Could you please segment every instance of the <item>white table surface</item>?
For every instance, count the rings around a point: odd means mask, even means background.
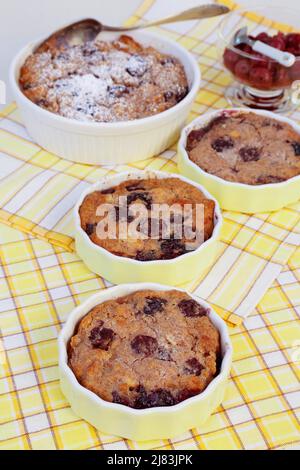
[[[0,51],[0,79],[5,82],[7,91],[6,96],[6,102],[9,103],[13,98],[8,83],[8,71],[10,62],[15,53],[25,44],[31,40],[52,32],[60,25],[82,17],[93,17],[98,18],[109,24],[119,24],[133,13],[142,0],[42,0],[25,0],[3,0],[1,6]],[[209,3],[209,0],[162,0],[169,5],[170,14],[203,3]],[[273,0],[272,4],[278,3],[284,9],[288,6],[299,6],[299,0]],[[258,3],[250,0],[236,0],[241,4],[248,4]],[[270,0],[260,0],[259,3],[263,4],[270,2]],[[291,23],[294,19],[295,18],[291,18]]]

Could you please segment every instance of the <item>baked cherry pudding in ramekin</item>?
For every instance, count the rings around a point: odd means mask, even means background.
[[[179,154],[178,163],[180,172],[187,177],[205,186],[218,201],[223,209],[250,213],[275,211],[298,200],[300,196],[300,127],[290,119],[278,115],[267,111],[250,111],[240,108],[219,110],[200,117],[191,122],[182,132],[178,147]]]
[[[148,117],[162,112],[172,107],[181,101],[187,95],[189,88],[184,68],[178,59],[174,56],[162,53],[150,46],[145,47],[130,36],[122,35],[113,41],[92,40],[80,45],[72,45],[68,47],[62,42],[51,39],[36,50],[27,58],[20,71],[19,83],[22,91],[32,102],[49,111],[71,119],[89,122],[113,122],[133,120]]]
[[[172,437],[196,426],[202,425],[221,402],[223,398],[231,365],[232,348],[226,324],[204,301],[182,290],[157,284],[143,283],[139,284],[125,284],[103,290],[88,299],[71,313],[59,336],[59,363],[61,388],[75,413],[105,433],[136,440],[146,440]]]
[[[74,209],[76,251],[90,269],[114,284],[129,282],[161,282],[171,285],[178,285],[193,279],[199,279],[214,261],[217,252],[219,235],[222,222],[222,216],[217,202],[203,187],[179,175],[156,171],[132,171],[106,177],[83,192]],[[106,222],[112,229],[111,234],[106,234]],[[106,212],[106,204],[112,210],[112,214]],[[125,233],[122,231],[125,223]],[[190,227],[192,231],[186,230]]]

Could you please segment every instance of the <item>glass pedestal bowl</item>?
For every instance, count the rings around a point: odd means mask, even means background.
[[[283,8],[272,3],[262,6],[258,4],[251,7],[251,11],[241,8],[234,10],[225,17],[220,24],[218,34],[218,52],[224,68],[235,80],[233,84],[226,89],[225,97],[232,106],[244,106],[256,109],[264,109],[275,112],[288,112],[300,104],[299,96],[300,86],[300,33],[296,26],[290,24],[299,22],[300,16],[300,9]],[[297,57],[293,67],[284,67],[274,60],[253,51],[251,47],[246,45],[233,46],[232,40],[236,32],[247,25],[249,36],[265,42],[274,47],[291,52]],[[273,19],[266,19],[273,15]],[[280,17],[280,22],[275,20]]]

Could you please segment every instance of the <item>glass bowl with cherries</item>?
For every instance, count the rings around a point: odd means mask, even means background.
[[[251,7],[251,12],[243,8],[236,9],[226,16],[220,24],[219,31],[218,51],[221,55],[222,64],[226,71],[230,73],[234,80],[233,84],[228,87],[225,94],[227,99],[231,105],[244,106],[256,109],[265,109],[277,112],[286,112],[299,105],[298,98],[300,87],[300,30],[292,24],[299,22],[300,10],[280,7],[273,4]]]

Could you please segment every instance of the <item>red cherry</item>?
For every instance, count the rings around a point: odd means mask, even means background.
[[[234,73],[239,79],[243,80],[247,78],[248,78],[248,76],[250,68],[250,64],[249,60],[245,59],[242,59],[237,62],[234,69]]]
[[[277,35],[272,38],[269,44],[271,46],[275,48],[280,50],[284,50],[285,48],[285,40],[281,37]]]
[[[256,36],[256,40],[262,41],[263,42],[268,43],[270,39],[270,37],[266,32],[262,32],[260,33]]]
[[[270,58],[258,52],[254,52],[253,54],[257,60],[251,60],[252,66],[259,66],[266,67],[266,68],[270,66],[271,62]]]
[[[225,49],[223,57],[224,63],[224,64],[229,70],[233,71],[234,67],[236,63],[239,59],[239,55],[235,52],[229,49]]]
[[[269,71],[274,80],[275,75],[276,77],[277,69],[281,67],[276,61],[272,61],[267,64],[267,68]]]
[[[246,44],[244,44],[242,48],[243,52],[248,53],[246,54],[251,54],[253,53],[253,49],[251,48],[252,47]]]
[[[286,40],[287,46],[292,45],[292,46],[299,45],[300,43],[300,33],[290,33],[286,35]]]
[[[287,51],[292,53],[297,56],[299,56],[300,54],[300,33],[291,33],[286,36],[286,49]]]
[[[299,57],[300,55],[300,47],[298,50],[296,47],[290,46],[288,47],[286,47],[285,51],[290,53],[296,56],[297,57]]]
[[[249,81],[251,81],[252,85],[255,87],[259,89],[269,89],[272,83],[272,76],[271,71],[264,67],[257,67],[259,66],[251,68],[249,75]]]
[[[297,59],[295,63],[289,70],[289,74],[293,82],[295,80],[300,80],[300,59]]]

